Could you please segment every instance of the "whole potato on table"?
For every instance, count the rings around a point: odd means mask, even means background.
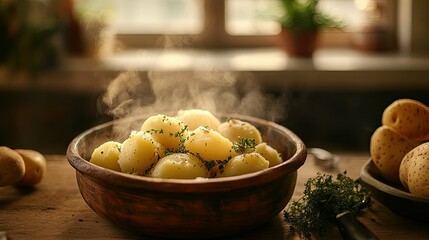
[[[0,187],[14,184],[18,182],[24,175],[25,171],[25,164],[23,158],[15,151],[5,146],[0,146]]]
[[[21,156],[24,161],[25,167],[25,173],[23,177],[17,182],[17,185],[22,186],[33,186],[37,184],[41,181],[44,176],[46,172],[46,161],[43,155],[35,150],[25,149],[15,149],[16,152]]]
[[[399,168],[402,160],[405,155],[411,150],[415,147],[418,146],[419,142],[414,141],[407,138],[408,137],[403,136],[391,128],[387,126],[381,126],[374,132],[371,138],[370,143],[370,154],[373,161],[375,165],[380,172],[383,177],[391,183],[400,184],[399,173]]]
[[[416,147],[406,154],[403,159],[400,166],[400,180],[404,187],[410,191],[410,193],[421,196],[429,197],[429,141]]]
[[[429,107],[422,103],[418,101],[411,99],[400,99],[395,101],[386,108],[383,113],[382,120],[382,124],[390,127],[399,133],[411,139],[416,141],[420,141],[429,140]]]

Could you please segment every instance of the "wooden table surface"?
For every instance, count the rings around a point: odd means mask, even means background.
[[[79,192],[75,177],[75,171],[68,163],[65,156],[61,155],[46,155],[48,163],[47,174],[40,184],[33,190],[24,190],[9,186],[0,188],[0,239],[3,240],[1,232],[5,232],[9,239],[141,239],[154,239],[146,236],[138,236],[114,225],[96,214],[86,205]],[[370,208],[364,210],[358,218],[381,239],[429,239],[429,224],[412,220],[399,216],[375,200]],[[355,179],[359,177],[361,168],[369,157],[364,154],[340,154],[339,166],[333,170],[329,170],[318,164],[310,154],[305,164],[300,168],[294,198],[301,196],[304,188],[304,184],[309,177],[314,177],[318,171],[335,175],[343,170],[347,169],[349,176]],[[290,232],[287,224],[280,214],[270,222],[252,231],[229,239],[300,239]],[[314,239],[341,239],[338,229],[333,227],[324,238],[317,237]]]

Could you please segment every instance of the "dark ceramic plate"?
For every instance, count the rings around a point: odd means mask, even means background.
[[[429,222],[429,198],[411,194],[400,186],[394,186],[385,182],[371,159],[363,166],[360,177],[362,185],[371,191],[373,197],[396,213],[406,217],[422,221]]]

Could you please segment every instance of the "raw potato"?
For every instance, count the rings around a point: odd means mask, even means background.
[[[121,169],[118,163],[120,152],[121,147],[121,143],[120,143],[113,141],[109,141],[102,144],[97,148],[94,150],[91,156],[90,162],[102,167],[117,171],[121,171]]]
[[[195,155],[200,157],[204,160],[208,161],[221,160],[227,160],[238,154],[233,150],[233,145],[231,141],[224,137],[219,133],[211,129],[204,127],[199,127],[193,131],[189,133],[189,137],[184,143],[186,150]]]
[[[399,175],[400,181],[402,185],[405,189],[409,191],[408,182],[408,168],[410,160],[411,159],[410,156],[405,155],[401,162],[399,170]],[[408,155],[411,151],[408,153],[407,153]]]
[[[184,153],[175,153],[167,156],[159,160],[153,168],[152,170],[151,177],[165,178],[182,179],[194,179],[198,177],[202,177],[205,178],[209,177],[209,172],[207,168],[201,160],[197,157],[193,155]]]
[[[187,110],[179,110],[176,117],[183,121],[183,123],[187,125],[189,131],[192,131],[201,126],[206,126],[212,129],[217,130],[220,124],[220,121],[210,112],[205,110],[197,109],[191,109]]]
[[[255,139],[255,145],[256,145],[262,142],[262,138],[260,133],[258,129],[254,126],[247,122],[235,119],[229,119],[221,124],[218,128],[218,132],[222,135],[230,140],[230,141],[238,143],[240,138],[251,138]]]
[[[183,122],[177,118],[164,115],[156,115],[150,117],[142,124],[141,131],[144,132],[149,132],[153,137],[157,141],[162,145],[169,151],[176,151],[179,147],[181,143],[180,140],[187,136],[187,132],[185,126]]]
[[[389,126],[402,135],[406,136],[411,139],[417,141],[422,141],[429,140],[429,107],[418,101],[410,99],[399,99],[394,102],[385,109],[383,113],[382,120],[383,125]]]
[[[34,150],[26,149],[15,149],[16,152],[21,156],[24,161],[25,167],[25,174],[17,184],[17,185],[22,186],[27,186],[31,187],[39,183],[43,178],[46,172],[46,161],[44,156],[39,152]]]
[[[118,163],[120,167],[122,172],[136,174],[140,175],[144,175],[149,168],[158,160],[159,156],[158,152],[159,150],[160,144],[154,140],[150,133],[144,132],[132,132],[129,138],[122,143],[121,152],[119,156]]]
[[[429,197],[429,141],[418,146],[405,155],[400,167],[400,175],[401,183],[413,194],[426,197]]]
[[[15,151],[5,146],[0,146],[0,187],[14,184],[18,182],[25,174],[25,164],[23,158]]]
[[[383,177],[392,183],[400,184],[399,173],[399,167],[404,156],[411,150],[419,144],[419,143],[411,140],[406,137],[401,135],[388,126],[381,126],[374,132],[371,138],[370,143],[370,154],[376,167],[378,168]]]
[[[255,172],[265,169],[269,167],[269,162],[262,156],[258,153],[254,152],[252,153],[248,153],[236,156],[237,157],[232,158],[229,162],[224,165],[223,171],[219,175],[219,177],[224,177],[235,176]]]
[[[283,161],[279,153],[273,148],[266,143],[264,142],[262,142],[255,147],[256,152],[257,152],[262,155],[265,159],[269,161],[269,167],[271,167],[279,164],[283,162]]]

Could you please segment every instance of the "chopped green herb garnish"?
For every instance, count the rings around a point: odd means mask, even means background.
[[[219,173],[223,173],[224,169],[224,166],[229,162],[229,158],[228,160],[217,160],[217,163],[219,167]]]
[[[239,141],[238,142],[233,144],[233,149],[238,153],[245,153],[243,152],[247,149],[254,149],[256,144],[256,140],[253,138],[243,138],[239,137]]]
[[[216,161],[203,161],[209,171],[211,171],[211,169],[213,169],[216,165]]]
[[[175,135],[175,137],[183,137],[184,133],[188,128],[188,125],[185,125],[181,130],[180,132],[176,132]]]

